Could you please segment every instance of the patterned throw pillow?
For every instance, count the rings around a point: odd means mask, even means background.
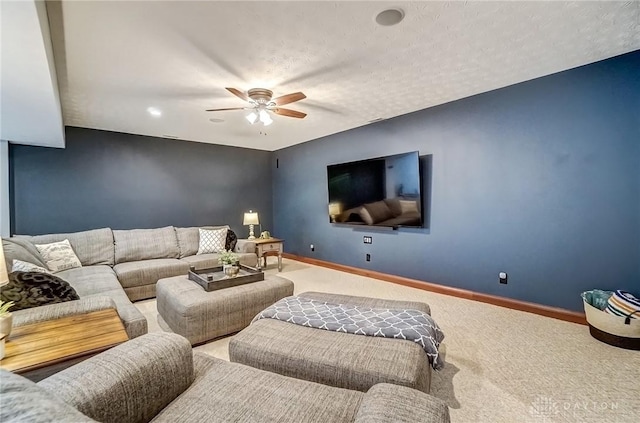
[[[0,289],[0,299],[3,301],[12,301],[16,304],[10,309],[13,311],[79,299],[79,297],[74,289],[64,280],[48,273],[26,272],[13,272],[9,274],[9,283]]]
[[[50,274],[51,272],[47,269],[25,261],[13,259],[12,265],[11,272],[34,272],[45,273]]]
[[[36,247],[43,258],[49,270],[55,273],[56,272],[73,268],[82,267],[81,263],[72,248],[68,239],[62,241],[48,244],[36,244]]]
[[[199,228],[199,247],[197,255],[203,254],[220,252],[225,250],[226,239],[227,235],[227,228],[224,228],[211,230]]]

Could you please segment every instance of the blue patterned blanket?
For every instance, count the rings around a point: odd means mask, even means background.
[[[438,348],[445,336],[431,316],[421,311],[409,309],[388,309],[363,307],[346,304],[338,304],[314,300],[298,296],[292,296],[284,298],[261,312],[253,319],[252,323],[260,319],[269,318],[314,328],[360,335],[409,340],[417,343],[425,350],[432,367],[436,370],[440,370],[444,365],[439,355]]]

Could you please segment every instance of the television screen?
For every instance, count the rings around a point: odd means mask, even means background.
[[[328,182],[328,209],[330,221],[337,224],[366,225],[388,227],[421,227],[423,222],[418,151],[359,161],[331,165],[327,166]]]

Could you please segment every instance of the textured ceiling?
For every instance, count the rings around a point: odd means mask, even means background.
[[[65,124],[154,136],[173,136],[187,140],[273,150],[361,126],[376,118],[385,119],[640,49],[640,2],[361,2],[287,2],[87,1],[65,1],[48,5]],[[309,114],[304,120],[275,116],[272,126],[251,125],[244,119],[245,111],[205,112],[207,108],[240,107],[245,104],[223,88],[271,88],[276,96],[302,90],[309,98],[287,106]],[[407,16],[400,24],[390,27],[376,25],[375,14],[390,6],[402,8]],[[149,106],[162,110],[162,117],[155,118],[146,113]],[[224,119],[223,123],[211,123],[210,118]]]

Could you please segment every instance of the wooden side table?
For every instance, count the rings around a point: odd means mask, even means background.
[[[261,257],[264,261],[264,268],[267,264],[266,257],[269,255],[278,255],[278,271],[282,271],[282,260],[283,246],[284,240],[276,238],[261,239],[257,238],[254,240],[250,240],[256,244],[256,253],[258,257],[258,269],[262,268],[260,264]]]
[[[38,381],[94,355],[124,342],[129,339],[122,323],[115,309],[106,309],[47,321],[29,324],[14,328],[5,345],[5,358],[0,361],[0,368],[20,374],[34,381]]]

